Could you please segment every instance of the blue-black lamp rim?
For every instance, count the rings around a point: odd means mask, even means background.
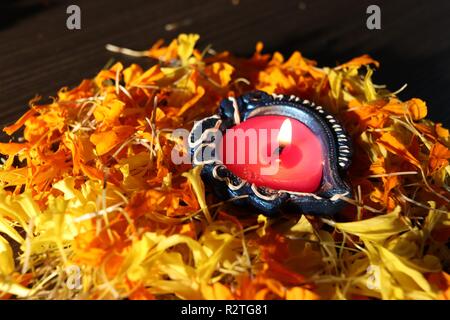
[[[225,200],[236,199],[233,203],[241,205],[250,205],[266,215],[271,216],[284,209],[298,210],[303,213],[319,215],[332,215],[341,210],[346,203],[345,199],[351,197],[351,188],[345,180],[345,173],[351,163],[352,153],[352,144],[350,138],[338,120],[322,107],[308,100],[302,99],[293,95],[269,94],[262,91],[252,91],[237,98],[231,97],[220,102],[219,113],[196,122],[189,136],[189,145],[193,165],[203,165],[201,175],[206,185],[210,187],[218,197]],[[313,193],[302,193],[268,188],[254,185],[238,177],[219,161],[205,162],[196,158],[201,148],[213,148],[214,144],[204,132],[208,130],[215,129],[222,132],[250,118],[264,115],[280,115],[296,119],[306,125],[321,140],[325,154],[322,180],[317,191]]]

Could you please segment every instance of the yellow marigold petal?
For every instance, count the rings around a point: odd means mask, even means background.
[[[382,215],[372,218],[360,221],[341,223],[332,223],[336,228],[347,233],[356,235],[361,238],[367,240],[382,242],[390,236],[403,232],[409,229],[407,225],[400,219],[399,215],[400,211],[400,207],[398,207],[390,213]]]
[[[196,42],[199,40],[200,36],[197,34],[180,34],[178,37],[178,56],[179,56],[181,60],[183,65],[187,63],[188,59],[190,58],[193,53]]]

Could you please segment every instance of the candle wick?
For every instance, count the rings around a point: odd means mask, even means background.
[[[285,147],[285,145],[281,145],[277,147],[274,151],[272,155],[277,157],[278,158],[281,154],[283,150]]]

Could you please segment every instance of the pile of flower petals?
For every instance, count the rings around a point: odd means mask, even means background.
[[[10,143],[0,143],[3,162],[0,171],[0,298],[56,299],[450,299],[450,251],[447,245],[450,233],[449,179],[450,169],[449,130],[427,119],[427,106],[421,99],[414,99],[404,102],[384,87],[372,84],[372,73],[378,62],[365,55],[333,68],[321,68],[295,51],[287,60],[278,52],[271,55],[262,53],[263,45],[258,43],[254,55],[248,59],[236,57],[227,52],[200,51],[195,48],[199,36],[182,34],[168,45],[158,42],[147,51],[138,53],[155,62],[147,71],[135,63],[127,67],[118,62],[72,89],[62,88],[50,104],[40,104],[38,99],[31,101],[29,110],[15,123],[3,129],[12,138]],[[255,89],[270,93],[293,94],[321,104],[339,119],[352,137],[355,153],[349,176],[354,196],[343,211],[332,219],[303,214],[285,214],[269,219],[247,208],[233,206],[232,201],[220,202],[204,186],[199,175],[201,167],[172,164],[171,151],[186,152],[184,145],[170,133],[177,128],[191,129],[194,121],[215,113],[220,101],[229,96],[236,96]]]

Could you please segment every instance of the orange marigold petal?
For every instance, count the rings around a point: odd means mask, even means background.
[[[403,143],[397,138],[393,135],[391,133],[387,132],[382,135],[377,141],[380,144],[384,146],[387,150],[396,155],[404,158],[410,162],[412,164],[418,167],[420,167],[420,162],[411,154]]]
[[[336,69],[353,68],[358,68],[361,66],[366,65],[373,64],[378,68],[380,64],[379,63],[379,62],[370,57],[370,56],[366,54],[359,57],[354,58],[351,60],[337,67]]]
[[[420,99],[414,98],[406,102],[407,106],[413,120],[419,120],[425,118],[427,114],[427,107],[424,101]]]

